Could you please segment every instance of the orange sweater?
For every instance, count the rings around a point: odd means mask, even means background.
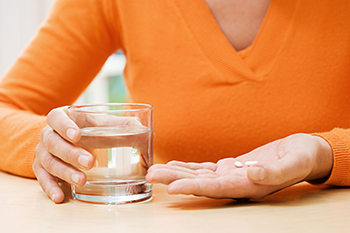
[[[334,167],[327,184],[338,185],[350,185],[350,32],[350,0],[331,1],[272,0],[264,22],[254,42],[248,49],[238,52],[232,47],[221,31],[203,0],[58,0],[53,11],[32,42],[0,83],[0,169],[18,175],[34,177],[31,167],[41,130],[45,125],[45,116],[52,108],[73,103],[95,76],[109,55],[119,49],[124,50],[127,60],[124,76],[132,101],[152,104],[155,108],[155,154],[157,162],[165,162],[174,159],[188,161],[216,161],[221,158],[239,155],[271,141],[298,132],[310,133],[325,132],[320,134],[331,144],[334,154]]]

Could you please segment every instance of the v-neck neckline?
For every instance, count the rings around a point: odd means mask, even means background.
[[[252,44],[244,50],[238,51],[234,48],[222,31],[209,8],[204,0],[175,0],[184,20],[193,36],[204,53],[219,71],[222,75],[222,82],[236,83],[245,80],[253,80],[258,81],[263,80],[273,64],[276,56],[282,44],[292,18],[297,0],[289,1],[271,0],[269,7],[264,18],[261,26]]]

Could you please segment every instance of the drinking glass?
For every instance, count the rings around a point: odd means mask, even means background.
[[[131,103],[110,103],[108,104],[78,105],[69,106],[68,111],[68,116],[79,126],[81,133],[81,137],[77,145],[90,152],[95,157],[95,163],[92,169],[83,171],[87,176],[87,183],[82,187],[78,187],[72,184],[72,195],[75,200],[88,203],[114,205],[119,204],[139,202],[150,200],[152,196],[152,184],[147,183],[145,179],[148,169],[153,163],[153,107],[147,104]]]

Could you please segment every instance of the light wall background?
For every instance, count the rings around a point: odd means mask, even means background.
[[[16,60],[23,50],[35,35],[41,23],[46,19],[55,0],[0,0],[0,80]],[[125,64],[125,59],[123,55],[119,53],[110,57],[98,75],[82,96],[78,99],[77,103],[81,104],[86,103],[117,102],[125,102],[126,96],[126,92],[122,78],[122,74]]]
[[[19,55],[34,35],[38,27],[47,15],[54,1],[55,0],[0,0],[0,76],[2,77]]]

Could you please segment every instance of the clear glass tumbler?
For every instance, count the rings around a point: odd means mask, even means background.
[[[72,185],[72,195],[75,200],[87,203],[112,205],[139,202],[150,200],[152,196],[152,185],[146,182],[145,178],[148,169],[153,163],[153,106],[146,104],[135,104],[114,103],[110,104],[82,105],[69,106],[69,117],[79,126],[81,133],[81,138],[77,145],[90,152],[95,158],[95,162],[94,167],[90,170],[83,171],[87,176],[87,182],[83,187],[79,187]]]

